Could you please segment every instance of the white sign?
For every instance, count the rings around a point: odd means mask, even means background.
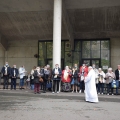
[[[103,66],[104,71],[106,69],[108,69],[108,66]]]

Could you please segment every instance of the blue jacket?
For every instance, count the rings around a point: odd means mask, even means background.
[[[59,67],[58,70],[59,74],[58,74],[57,78],[54,78],[55,74],[55,67],[52,72],[53,78],[53,80],[61,80],[62,71]]]

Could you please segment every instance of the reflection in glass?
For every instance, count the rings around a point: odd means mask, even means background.
[[[90,41],[83,41],[82,44],[82,58],[90,58]]]
[[[75,64],[79,65],[80,56],[80,52],[73,52],[72,54],[73,62],[73,66]]]
[[[75,41],[75,51],[80,51],[80,41]]]
[[[65,66],[72,66],[71,57],[71,53],[69,52],[65,52]]]
[[[110,63],[109,58],[109,41],[101,41],[101,64],[102,66],[106,65],[104,66],[108,65],[108,67]]]
[[[64,42],[62,40],[61,47],[61,58],[64,58],[64,54],[65,50]]]
[[[71,42],[67,41],[65,43],[65,51],[70,51],[70,43]]]
[[[51,42],[47,42],[47,58],[52,58],[53,54],[53,51],[52,53],[53,49],[53,43]]]
[[[100,41],[91,41],[91,58],[100,58]]]

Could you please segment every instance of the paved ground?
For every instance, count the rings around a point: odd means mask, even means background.
[[[99,98],[100,102],[96,104],[92,103],[88,103],[84,101],[84,94],[68,93],[53,94],[49,92],[45,94],[33,94],[33,91],[22,90],[13,91],[15,90],[2,90],[1,88],[0,93],[0,120],[103,120],[101,119],[108,120],[119,120],[120,118],[120,96],[112,96],[100,95]]]

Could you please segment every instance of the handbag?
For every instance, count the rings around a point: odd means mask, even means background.
[[[118,88],[119,86],[119,81],[117,80],[113,80],[111,84],[111,87],[114,88]]]
[[[39,80],[41,82],[43,82],[43,78],[40,77]]]

